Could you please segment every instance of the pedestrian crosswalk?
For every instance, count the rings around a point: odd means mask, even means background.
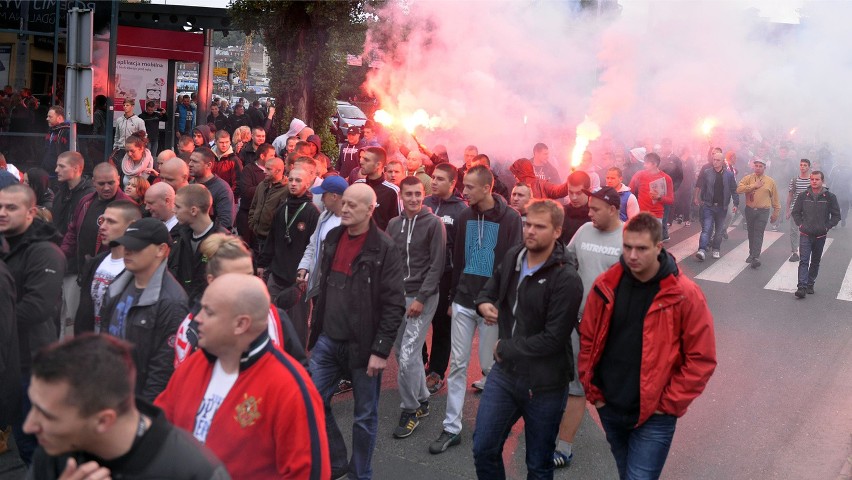
[[[700,237],[700,225],[687,226],[677,225],[670,226],[670,233],[678,232],[665,246],[666,250],[673,255],[683,270],[693,275],[696,280],[724,284],[734,284],[738,288],[746,288],[750,285],[764,290],[787,293],[794,293],[797,287],[799,262],[788,262],[789,242],[786,231],[765,231],[762,249],[760,273],[754,276],[741,275],[750,265],[744,261],[749,254],[748,242],[744,230],[737,228],[736,223],[727,229],[730,239],[723,242],[721,259],[712,259],[708,250],[706,262],[698,262],[694,256],[698,249]],[[849,232],[834,229],[826,240],[817,285],[817,289],[839,300],[852,302],[852,252]]]

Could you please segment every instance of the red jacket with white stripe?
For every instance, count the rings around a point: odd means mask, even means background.
[[[712,316],[703,293],[695,283],[679,271],[662,278],[659,290],[646,315],[643,326],[639,392],[640,398],[640,410],[637,426],[642,425],[656,410],[679,417],[685,414],[689,405],[704,389],[716,366],[715,340]],[[593,376],[606,344],[615,301],[615,291],[624,272],[621,262],[617,262],[596,279],[588,296],[582,320],[579,326],[580,344],[578,363],[579,374],[589,402],[606,401],[601,391],[593,384]]]

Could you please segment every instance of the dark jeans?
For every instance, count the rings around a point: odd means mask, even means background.
[[[664,211],[662,222],[662,231],[663,239],[669,238],[668,224],[671,220],[672,210],[672,205],[663,205]]]
[[[444,378],[448,367],[451,347],[451,316],[446,314],[450,306],[449,298],[449,292],[452,275],[452,271],[446,271],[441,278],[439,285],[439,298],[436,312],[432,321],[432,329],[431,354],[427,354],[425,342],[423,349],[424,364],[428,364],[428,369],[427,374],[434,372]]]
[[[801,233],[799,243],[799,249],[800,259],[798,271],[798,288],[813,287],[819,271],[820,263],[827,237],[812,237]]]
[[[639,480],[659,478],[667,457],[675,430],[677,418],[671,415],[659,414],[652,415],[647,421],[638,427],[634,427],[635,416],[622,415],[606,405],[597,410],[618,469],[620,479]]]
[[[568,396],[568,386],[557,390],[533,394],[526,378],[513,376],[503,372],[499,363],[495,363],[488,376],[488,380],[479,404],[473,438],[473,451],[477,477],[481,479],[506,479],[502,455],[504,444],[514,424],[522,417],[524,421],[526,451],[527,479],[552,479],[554,474],[553,453],[560,422]]]
[[[37,438],[33,435],[23,433],[23,424],[32,406],[28,394],[28,390],[30,383],[30,374],[27,373],[21,376],[21,386],[22,390],[21,401],[20,419],[12,425],[14,439],[18,449],[20,458],[28,467],[31,463],[33,454],[38,445]],[[8,384],[2,388],[9,388]]]
[[[749,246],[749,253],[751,257],[756,258],[760,257],[766,227],[770,214],[770,209],[756,209],[747,206],[745,210],[745,219],[747,223]]]
[[[285,309],[288,315],[302,345],[307,345],[309,330],[309,321],[311,305],[305,295],[298,288],[294,283],[289,282],[270,272],[267,282],[267,287],[273,303],[277,306],[295,301],[292,307]],[[283,296],[279,299],[279,295]]]
[[[722,205],[711,205],[703,204],[700,206],[701,230],[699,245],[699,250],[707,251],[709,246],[715,250],[719,250],[721,245],[722,235],[725,231],[725,220],[727,213],[727,207]]]
[[[326,419],[326,429],[332,469],[334,473],[348,470],[350,479],[368,479],[372,477],[371,461],[375,446],[378,423],[378,404],[381,386],[381,374],[373,377],[368,376],[365,368],[349,369],[349,343],[334,341],[322,333],[312,351],[309,364],[309,370],[315,385],[323,400]],[[347,467],[347,450],[342,434],[334,418],[330,403],[337,383],[343,376],[345,370],[351,372],[354,401],[354,423],[352,429],[352,439],[353,451]]]

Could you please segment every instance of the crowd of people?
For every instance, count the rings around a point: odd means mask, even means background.
[[[9,425],[21,456],[37,478],[133,473],[174,478],[371,478],[382,376],[392,353],[398,362],[399,422],[389,436],[408,439],[431,412],[430,397],[445,388],[447,397],[440,436],[427,444],[433,455],[460,444],[470,358],[476,348],[482,375],[471,386],[481,393],[473,437],[474,464],[479,478],[505,478],[501,449],[514,423],[524,418],[528,477],[547,478],[573,462],[573,443],[588,401],[597,409],[621,478],[656,478],[662,470],[678,420],[706,385],[716,365],[713,319],[700,288],[682,273],[666,245],[670,223],[700,220],[703,233],[695,259],[718,258],[732,211],[737,214],[743,193],[752,268],[759,268],[763,230],[782,219],[780,202],[786,201],[793,261],[800,261],[797,298],[812,294],[826,235],[848,210],[849,175],[839,163],[832,181],[846,188],[841,197],[824,187],[827,175],[802,158],[795,178],[785,176],[788,161],[754,153],[751,175],[739,176],[735,150],[711,149],[705,163],[675,155],[670,139],[624,151],[585,152],[582,163],[563,178],[549,160],[549,147],[541,142],[507,168],[512,178],[500,178],[489,157],[472,144],[462,150],[463,165],[453,166],[446,146],[408,148],[372,123],[350,128],[335,160],[323,155],[321,139],[299,118],[279,137],[267,132],[275,107],[260,116],[221,104],[201,126],[195,126],[192,98],[180,99],[177,151],[152,147],[149,122],[162,114],[149,105],[150,119],[133,115],[131,98],[116,124],[112,159],[89,167],[83,155],[58,145],[50,133],[40,165],[22,173],[0,160],[0,379],[0,429]],[[334,394],[353,394],[353,425],[339,426],[330,405]],[[49,108],[47,122],[64,123],[62,107]],[[353,436],[348,453],[341,426]]]

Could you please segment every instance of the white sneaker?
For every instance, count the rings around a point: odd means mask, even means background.
[[[706,254],[704,250],[698,250],[696,254],[695,253],[695,258],[699,261],[703,262],[705,260],[705,256]]]
[[[473,382],[471,386],[475,389],[479,391],[483,391],[486,383],[487,377],[483,377],[478,380],[474,382]]]
[[[715,259],[719,259],[721,255],[719,250],[713,250],[712,254],[712,258]]]

